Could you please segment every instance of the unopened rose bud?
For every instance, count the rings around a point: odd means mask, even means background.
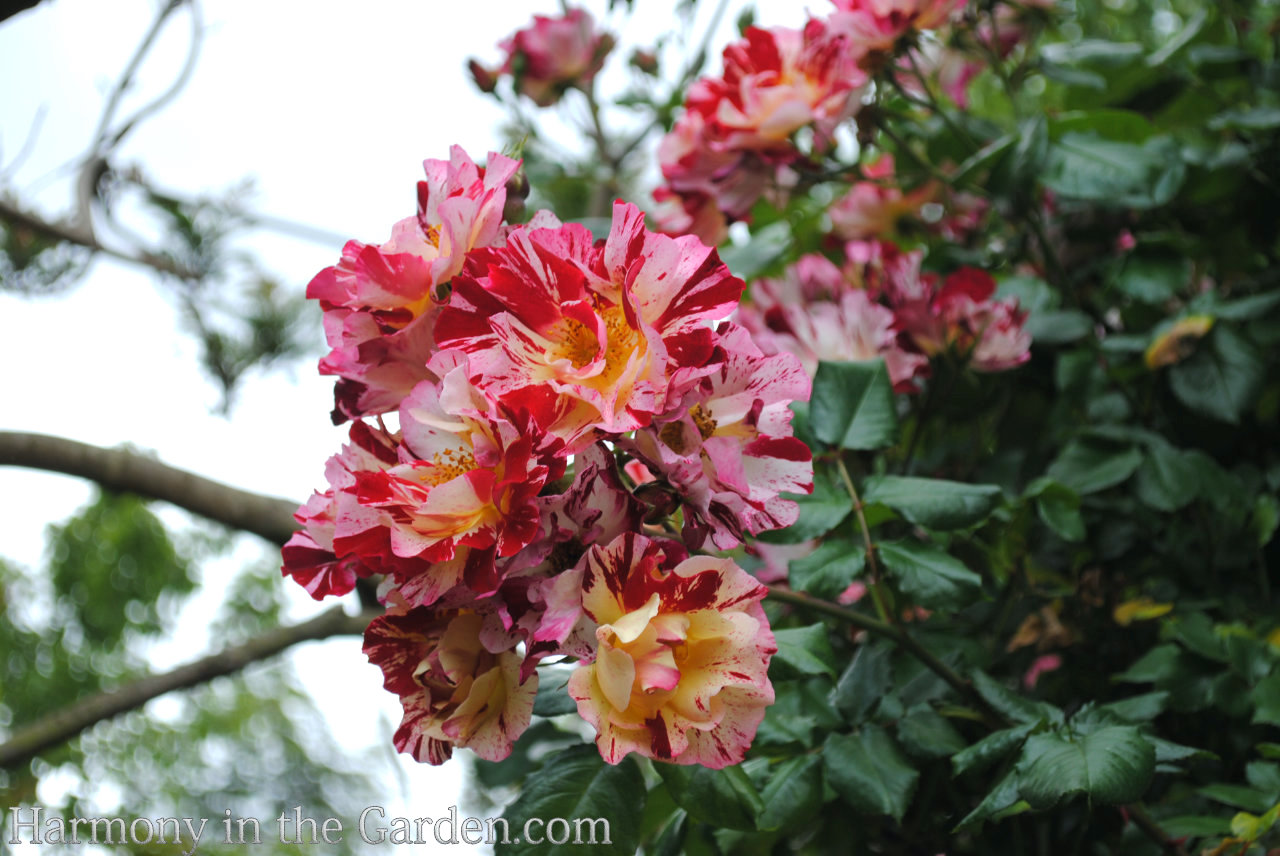
[[[508,199],[515,197],[521,199],[526,199],[530,191],[530,184],[526,174],[522,167],[507,180],[505,187]]]
[[[872,145],[875,141],[878,129],[879,115],[880,111],[873,105],[867,105],[857,115],[855,120],[857,128],[857,140],[860,147],[866,147]]]
[[[508,180],[505,187],[506,191],[506,199],[503,210],[503,221],[510,223],[523,222],[525,211],[525,201],[530,190],[530,184],[522,168]]]
[[[477,60],[471,59],[468,63],[468,68],[473,78],[475,83],[480,91],[487,94],[494,92],[496,88],[498,77],[496,73],[480,64]]]
[[[659,69],[659,64],[656,54],[650,50],[636,49],[633,53],[629,61],[631,65],[640,71],[651,76],[657,76]]]
[[[646,523],[658,523],[670,517],[680,505],[680,499],[672,487],[664,483],[655,481],[639,485],[634,492],[634,496],[648,507],[643,518]]]

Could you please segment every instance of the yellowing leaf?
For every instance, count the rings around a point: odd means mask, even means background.
[[[1266,637],[1266,641],[1272,646],[1280,650],[1280,626],[1274,630]]]
[[[1205,315],[1186,317],[1180,320],[1152,342],[1145,352],[1145,361],[1148,368],[1153,370],[1180,362],[1193,352],[1197,341],[1205,336],[1213,326],[1214,317]]]
[[[1155,603],[1151,598],[1141,597],[1118,605],[1113,612],[1113,618],[1120,625],[1127,626],[1136,620],[1142,621],[1155,619],[1172,611],[1174,605],[1170,603]]]
[[[1259,830],[1259,817],[1246,812],[1239,812],[1231,819],[1231,832],[1235,838],[1250,842],[1256,840]]]

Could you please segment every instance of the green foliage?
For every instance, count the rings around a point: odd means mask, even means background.
[[[1280,626],[1276,619],[1280,477],[1280,350],[1280,196],[1280,66],[1270,36],[1280,10],[1270,3],[1079,3],[1031,15],[1040,38],[996,62],[988,55],[963,114],[933,91],[908,97],[887,84],[862,135],[867,150],[893,153],[900,188],[937,180],[982,199],[990,212],[976,232],[956,239],[900,222],[894,241],[927,250],[925,265],[945,273],[958,263],[983,266],[1028,313],[1032,361],[1009,373],[979,375],[945,354],[933,358],[923,393],[895,394],[882,361],[819,364],[808,406],[796,406],[796,433],[814,447],[816,481],[795,525],[760,539],[779,544],[817,543],[790,563],[788,586],[860,614],[852,628],[804,611],[769,608],[780,647],[770,674],[777,694],[734,788],[720,773],[695,802],[665,772],[655,790],[678,798],[645,841],[686,853],[855,852],[979,854],[1002,852],[1159,853],[1151,828],[1187,840],[1186,851],[1261,853],[1278,845],[1274,728],[1280,725]],[[836,181],[782,210],[757,205],[748,239],[725,253],[743,276],[772,275],[807,251],[841,262],[809,211],[844,190]],[[744,785],[748,779],[765,805],[751,820]],[[992,4],[972,4],[971,20],[989,21]]]
[[[528,782],[519,797],[503,814],[512,832],[512,840],[496,843],[495,853],[550,854],[572,851],[582,846],[571,843],[558,845],[549,840],[534,844],[518,841],[526,822],[533,817],[546,820],[558,818],[580,821],[607,818],[609,839],[605,842],[603,826],[597,833],[592,852],[624,854],[634,854],[640,837],[640,823],[645,791],[643,778],[637,764],[629,758],[616,766],[605,765],[594,746],[577,746],[559,752],[546,761],[537,775]],[[589,824],[581,831],[582,841],[586,841],[593,828]],[[538,832],[545,839],[554,837]]]
[[[809,408],[809,416],[814,434],[821,441],[846,449],[876,449],[891,445],[896,436],[897,424],[891,385],[883,360],[859,363],[821,363],[815,376]]]
[[[475,782],[517,831],[528,817],[608,818],[612,843],[592,851],[659,854],[1160,853],[1181,836],[1185,852],[1261,854],[1280,846],[1280,577],[1280,194],[1280,9],[1273,1],[1080,0],[1055,6],[969,2],[948,46],[982,60],[963,107],[892,60],[877,65],[856,130],[827,153],[804,142],[788,203],[769,195],[721,252],[731,270],[746,279],[777,274],[806,252],[845,262],[825,209],[879,153],[895,156],[894,189],[933,188],[935,212],[900,219],[891,236],[904,250],[924,249],[928,275],[972,265],[989,271],[1027,314],[1030,361],[1006,372],[976,372],[960,345],[940,342],[918,390],[896,393],[885,360],[818,363],[809,402],[793,405],[795,434],[814,449],[814,490],[796,497],[798,520],[758,540],[787,547],[789,589],[840,605],[818,610],[804,597],[766,605],[778,648],[769,669],[774,694],[745,763],[721,771],[636,761],[609,766],[559,719],[577,708],[564,691],[565,669],[544,668],[533,723],[504,763],[475,762]],[[57,532],[47,587],[4,568],[2,725],[19,724],[142,670],[137,644],[159,633],[191,586],[187,561],[141,504],[105,499]],[[319,779],[317,747],[285,736],[297,688],[262,671],[191,696],[175,724],[128,717],[107,745],[94,736],[48,762],[73,764],[85,778],[101,770],[209,764],[175,735],[191,733],[202,750],[227,731],[253,741],[255,760],[200,799],[333,793],[269,775],[276,767]],[[640,186],[644,136],[610,141],[594,120],[585,157],[550,140],[512,103],[511,139],[534,189],[527,209],[546,207],[601,234],[608,203]],[[200,329],[212,373],[232,381],[257,359],[292,353],[288,303],[264,281],[241,336],[209,323],[194,296],[188,319]],[[216,208],[155,198],[173,239],[172,262],[220,277],[227,223]],[[699,50],[673,85],[649,70],[611,106],[669,129],[685,89],[715,51]],[[253,575],[233,589],[236,619],[218,631],[236,637],[278,619],[270,585]],[[15,272],[56,260],[43,240],[3,223],[6,257]],[[975,44],[982,27],[1004,27],[1016,15],[1026,37],[1006,51]],[[597,121],[603,106],[575,89],[565,101]],[[498,853],[543,853],[573,847],[507,842]],[[939,221],[963,210],[973,223],[957,231]],[[30,794],[34,777],[24,770],[10,786]],[[155,794],[181,785],[155,773]]]
[[[180,815],[220,819],[229,807],[235,816],[259,818],[274,834],[274,817],[298,804],[323,817],[356,817],[361,807],[375,801],[369,760],[358,764],[338,749],[309,693],[286,664],[266,661],[234,677],[224,677],[99,724],[24,766],[0,771],[0,789],[12,804],[41,804],[50,816],[102,815],[99,795],[105,787],[115,796],[114,816],[149,817]],[[201,535],[174,539],[143,501],[131,495],[99,494],[69,521],[49,528],[49,564],[37,574],[0,563],[0,733],[11,733],[102,690],[110,690],[147,675],[146,652],[173,633],[178,614],[198,592],[193,565],[227,550],[228,539]],[[269,559],[238,572],[210,629],[214,647],[232,644],[280,624],[282,604],[277,561]],[[291,850],[264,832],[263,854]],[[122,853],[171,853],[160,845],[115,849]],[[336,852],[360,852],[358,842],[346,842]],[[56,786],[36,789],[49,776]]]
[[[131,495],[100,495],[99,499],[64,526],[52,526],[49,535],[52,554],[50,568],[55,597],[71,606],[74,621],[83,628],[88,645],[110,649],[118,645],[127,633],[152,634],[167,629],[161,618],[172,614],[173,602],[163,602],[189,593],[194,588],[188,563],[179,555],[160,521],[150,512],[143,501]]]

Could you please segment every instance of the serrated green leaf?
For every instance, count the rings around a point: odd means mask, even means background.
[[[1280,305],[1280,291],[1269,291],[1249,296],[1225,301],[1213,299],[1206,302],[1206,312],[1220,319],[1236,321],[1251,321],[1266,315]],[[1212,298],[1217,295],[1207,295]]]
[[[1081,495],[1092,494],[1120,484],[1130,477],[1143,462],[1143,454],[1133,446],[1114,446],[1086,440],[1077,440],[1066,446],[1049,468],[1047,473],[1050,477]]]
[[[951,176],[951,180],[954,186],[961,186],[971,176],[994,162],[1007,150],[1016,143],[1017,137],[1012,134],[1006,134],[988,143],[963,161]]]
[[[1240,785],[1222,783],[1208,785],[1197,789],[1197,793],[1207,799],[1257,814],[1261,814],[1267,811],[1273,803],[1269,796],[1253,788]]]
[[[1227,325],[1216,324],[1205,341],[1190,358],[1173,366],[1169,371],[1169,383],[1174,395],[1188,408],[1208,417],[1232,425],[1239,424],[1245,414],[1253,405],[1265,378],[1264,358],[1258,347]]]
[[[980,670],[975,670],[970,677],[973,687],[986,702],[1010,720],[1020,723],[1063,722],[1063,716],[1061,711],[1046,702],[1029,699],[1009,689]]]
[[[876,549],[883,565],[888,569],[899,588],[915,602],[926,607],[941,609],[964,607],[978,598],[981,593],[982,578],[967,568],[961,561],[934,547],[913,541],[900,540],[881,542]]]
[[[567,691],[567,683],[573,670],[566,668],[545,667],[538,670],[539,682],[533,710],[535,715],[550,717],[577,712],[577,704]]]
[[[1154,774],[1155,750],[1136,726],[1108,726],[1083,735],[1052,732],[1033,735],[1028,738],[1018,765],[1021,796],[1037,809],[1050,808],[1065,796],[1082,793],[1094,801],[1105,803],[1122,803],[1140,799]]]
[[[1167,255],[1152,255],[1139,252],[1128,256],[1114,282],[1115,288],[1132,299],[1151,304],[1161,304],[1175,296],[1191,282],[1191,262],[1186,257]]]
[[[682,810],[678,810],[653,842],[652,849],[654,856],[682,856],[685,852],[685,837],[688,819],[687,813]],[[649,853],[650,847],[646,845],[645,853]]]
[[[1121,719],[1133,722],[1149,722],[1164,711],[1169,699],[1169,692],[1158,691],[1139,695],[1102,705],[1097,709],[1113,714]]]
[[[899,822],[907,810],[919,773],[909,764],[888,734],[882,728],[870,727],[852,735],[832,734],[825,741],[822,754],[826,778],[841,797],[858,812],[874,815],[888,815]]]
[[[1249,130],[1253,131],[1268,130],[1280,126],[1280,108],[1272,107],[1254,107],[1248,109],[1227,111],[1211,118],[1208,123],[1210,130],[1218,131],[1226,129]]]
[[[1280,670],[1258,682],[1252,691],[1251,696],[1254,706],[1253,723],[1280,726]]]
[[[1002,758],[1021,746],[1024,741],[1039,725],[1035,721],[994,732],[952,756],[952,766],[957,776],[970,771],[979,771]]]
[[[799,508],[799,516],[795,523],[783,529],[765,531],[759,535],[759,540],[769,543],[791,544],[820,537],[838,526],[852,513],[853,503],[845,487],[830,467],[817,467],[814,472],[814,488],[812,493],[807,495],[781,494],[784,498],[795,501]]]
[[[1055,117],[1050,124],[1051,138],[1056,139],[1067,133],[1091,133],[1108,140],[1133,143],[1142,143],[1156,132],[1150,120],[1138,113],[1126,109],[1100,109],[1068,112]]]
[[[1264,547],[1271,541],[1280,525],[1280,499],[1270,494],[1260,494],[1255,501],[1253,514],[1251,520],[1251,527],[1255,535],[1258,547]]]
[[[1066,199],[1088,201],[1102,206],[1148,208],[1164,205],[1174,198],[1185,177],[1185,167],[1176,141],[1167,136],[1152,137],[1140,145],[1103,139],[1088,134],[1066,133],[1051,146],[1041,180],[1043,185]]]
[[[871,642],[859,647],[848,667],[840,677],[833,692],[833,705],[850,723],[859,724],[882,698],[891,686],[892,678],[890,663],[891,650],[887,645]]]
[[[849,538],[834,538],[826,538],[813,554],[791,561],[789,568],[788,583],[792,589],[808,592],[820,598],[833,600],[849,586],[863,572],[866,562],[866,548]]]
[[[1107,67],[1128,64],[1143,55],[1144,49],[1141,44],[1134,42],[1119,42],[1106,39],[1097,39],[1087,38],[1074,41],[1046,44],[1040,49],[1043,56],[1053,62],[1072,65],[1079,64]]]
[[[862,495],[864,501],[882,503],[898,511],[908,520],[919,525],[936,529],[953,529],[971,526],[985,519],[1001,500],[1001,489],[995,485],[970,484],[939,479],[883,475],[867,478]]]
[[[1210,759],[1216,757],[1214,754],[1205,750],[1179,744],[1149,735],[1147,738],[1155,747],[1157,763],[1175,763],[1193,757],[1206,758]]]
[[[1040,520],[1060,537],[1069,542],[1076,543],[1084,539],[1086,532],[1080,509],[1080,497],[1075,491],[1050,479],[1042,478],[1029,486],[1025,496],[1034,497],[1037,514]]]
[[[1198,838],[1230,835],[1230,824],[1228,819],[1224,817],[1204,816],[1183,816],[1174,818],[1165,819],[1160,821],[1161,828],[1169,835],[1173,837],[1193,837]]]
[[[980,826],[982,822],[992,818],[998,814],[1011,808],[1019,802],[1019,782],[1016,770],[1011,770],[1001,780],[967,816],[955,827],[954,832],[961,832],[974,826]]]
[[[771,772],[768,781],[760,792],[765,807],[758,820],[759,828],[763,830],[775,830],[784,835],[803,829],[819,811],[823,803],[823,785],[822,760],[813,754],[785,759]]]
[[[900,745],[910,754],[918,757],[931,758],[950,757],[965,749],[967,744],[964,739],[950,722],[927,705],[919,705],[908,711],[898,723],[897,735]]]
[[[1171,644],[1161,644],[1150,650],[1126,670],[1114,676],[1113,680],[1119,682],[1142,683],[1153,683],[1171,678],[1183,668],[1182,653],[1178,646]]]
[[[778,676],[785,678],[787,669],[794,673],[802,675],[827,675],[834,679],[837,674],[834,666],[835,656],[830,646],[827,627],[819,623],[805,627],[781,629],[774,632],[777,648],[771,664],[771,677],[775,677],[779,663],[785,667]]]
[[[519,797],[503,814],[513,835],[511,842],[495,844],[495,854],[546,855],[581,851],[571,842],[559,846],[544,839],[539,845],[515,840],[529,818],[563,818],[582,822],[582,841],[592,832],[599,837],[592,846],[592,853],[611,853],[633,856],[639,844],[640,828],[646,793],[643,777],[634,761],[629,756],[616,766],[605,764],[594,745],[573,747],[550,757],[537,775],[528,779]],[[594,819],[605,819],[608,823],[609,844],[602,843],[604,829],[591,826]]]
[[[789,223],[784,220],[778,220],[752,233],[750,240],[742,244],[723,247],[719,253],[721,259],[734,275],[749,281],[757,277],[785,253],[793,241]],[[596,237],[606,237],[612,221],[607,218],[602,218],[605,225],[605,233]]]
[[[843,720],[831,704],[831,696],[834,691],[833,682],[825,676],[804,680],[779,681],[774,684],[776,701],[766,709],[765,717],[757,732],[757,742],[762,745],[779,746],[798,744],[806,747],[814,745],[814,731],[827,731],[842,726]]]
[[[756,819],[764,809],[764,804],[750,779],[739,765],[716,770],[694,765],[655,763],[655,767],[675,802],[692,818],[716,827],[746,830],[756,830]]]
[[[1280,801],[1280,765],[1275,764],[1264,761],[1251,761],[1246,766],[1246,779],[1250,785],[1267,795],[1273,801]]]
[[[1092,334],[1095,324],[1092,318],[1079,310],[1052,310],[1029,315],[1024,326],[1035,345],[1061,345],[1080,340]]]
[[[1223,663],[1230,663],[1232,658],[1228,648],[1226,635],[1219,632],[1219,628],[1206,614],[1197,612],[1181,618],[1172,625],[1174,636],[1188,650],[1204,658]]]
[[[883,359],[861,362],[821,362],[815,374],[809,408],[810,423],[816,436],[823,441],[841,448],[863,450],[884,448],[895,443],[898,424],[891,384]]]
[[[1194,458],[1160,438],[1153,438],[1142,464],[1137,471],[1136,490],[1138,497],[1147,505],[1158,510],[1172,512],[1183,508],[1195,499],[1200,489],[1199,469]]]

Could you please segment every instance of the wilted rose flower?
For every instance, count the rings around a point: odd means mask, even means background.
[[[536,674],[521,680],[521,655],[511,650],[490,651],[482,643],[483,616],[472,612],[447,613],[421,608],[402,613],[388,613],[373,620],[365,632],[364,653],[383,670],[385,687],[399,696],[405,716],[393,739],[397,749],[434,766],[450,759],[454,745],[469,748],[482,758],[495,762],[509,756],[514,741],[530,723],[538,681]]]
[[[796,521],[800,508],[779,494],[812,492],[813,472],[810,449],[792,435],[790,402],[809,398],[810,381],[798,359],[784,352],[765,356],[742,327],[726,324],[719,329],[725,358],[689,392],[672,418],[663,418],[638,433],[629,447],[678,491],[683,503],[685,542],[692,548],[702,548],[708,538],[720,549],[731,549],[751,534],[787,526]]]

